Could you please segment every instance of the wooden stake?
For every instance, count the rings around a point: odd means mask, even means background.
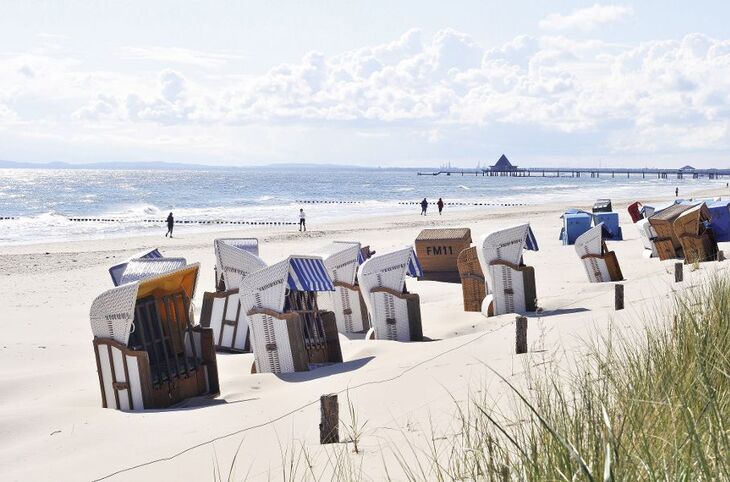
[[[624,309],[624,284],[615,284],[615,309],[616,311]]]
[[[319,426],[320,432],[320,444],[339,443],[339,417],[338,394],[327,394],[320,397],[321,411],[321,421]]]
[[[717,253],[717,261],[720,262],[725,260],[724,251],[720,250]]]
[[[527,352],[527,318],[523,316],[516,316],[516,354],[522,354]]]
[[[675,282],[679,282],[683,281],[683,263],[681,262],[676,262],[674,266],[675,266],[674,272]]]

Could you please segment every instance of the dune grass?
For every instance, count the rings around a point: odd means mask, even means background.
[[[604,340],[591,349],[589,358],[580,362],[568,377],[563,373],[532,378],[532,389],[525,393],[512,386],[518,409],[509,420],[496,417],[484,401],[473,401],[469,411],[458,410],[462,428],[447,451],[431,458],[432,477],[441,480],[588,480],[593,481],[730,480],[730,281],[726,278],[714,277],[701,286],[676,297],[671,322],[651,327],[638,340],[625,337]]]
[[[493,373],[512,388],[514,407],[509,416],[496,413],[488,396],[456,404],[456,430],[450,435],[431,433],[428,448],[395,444],[390,447],[391,461],[371,472],[391,480],[584,481],[700,481],[730,480],[730,278],[714,277],[697,287],[677,295],[666,313],[655,313],[658,321],[629,335],[610,334],[589,347],[587,358],[580,358],[568,374],[553,365],[529,376],[528,388],[515,387],[498,373]],[[312,464],[304,449],[291,451],[285,480],[373,480],[361,457],[343,445],[324,454],[324,459]],[[312,467],[323,463],[331,468],[316,472]],[[636,326],[646,326],[646,320],[637,320]],[[293,463],[304,458],[308,463]]]

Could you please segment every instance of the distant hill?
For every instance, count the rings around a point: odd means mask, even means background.
[[[381,168],[377,167],[330,164],[302,163],[290,163],[272,164],[260,166],[215,166],[196,164],[165,162],[118,162],[78,164],[59,162],[36,163],[8,161],[0,160],[0,168],[9,169],[98,169],[121,170],[236,170],[246,168],[252,168],[313,169],[330,169],[353,170],[371,169],[406,170],[428,169],[430,168],[392,167]]]

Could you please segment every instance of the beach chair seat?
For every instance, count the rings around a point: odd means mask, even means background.
[[[590,281],[594,283],[600,282],[619,281],[623,279],[623,276],[618,261],[614,252],[608,250],[604,241],[606,233],[603,223],[600,223],[582,235],[576,240],[575,247],[576,252],[580,258]]]
[[[201,325],[212,328],[216,349],[231,352],[250,352],[249,324],[246,312],[240,308],[239,286],[242,279],[250,273],[266,267],[266,263],[254,253],[258,250],[252,239],[217,239],[214,243],[216,258],[216,277],[219,281],[217,292],[204,292],[201,310]],[[240,242],[240,246],[233,242]],[[219,290],[225,286],[226,290]]]
[[[673,222],[673,229],[681,244],[685,263],[712,261],[716,261],[718,248],[710,226],[711,214],[706,204],[703,202],[681,213]]]
[[[522,261],[524,250],[538,250],[537,242],[528,223],[492,232],[482,236],[477,252],[481,266],[486,278],[487,295],[482,304],[482,313],[486,316],[500,315],[507,313],[523,313],[537,311],[537,299],[534,269],[530,266],[526,266]]]
[[[112,279],[114,286],[119,286],[123,274],[129,261],[133,259],[150,259],[163,258],[163,254],[156,248],[139,252],[125,261],[117,264],[109,268],[109,273]]]
[[[90,314],[94,348],[103,406],[123,410],[139,410],[169,407],[192,397],[216,395],[219,391],[217,367],[211,330],[200,326],[194,326],[190,319],[190,301],[194,293],[200,265],[194,264],[158,275],[123,284],[98,296],[92,304]]]
[[[318,299],[320,308],[333,311],[339,332],[344,334],[363,333],[367,331],[369,327],[367,308],[361,293],[360,287],[357,283],[357,270],[360,264],[369,253],[369,247],[364,254],[359,242],[336,241],[319,249],[317,253],[322,256],[323,261],[334,287],[335,291],[323,293]]]
[[[405,341],[422,341],[423,337],[419,298],[418,294],[408,293],[405,286],[405,275],[417,277],[422,274],[419,262],[411,247],[373,257],[365,261],[358,270],[358,278],[368,310],[374,338],[382,340]]]
[[[253,350],[255,363],[254,371],[258,373],[286,373],[310,370],[324,365],[343,362],[335,316],[331,311],[320,310],[317,304],[317,292],[335,290],[321,257],[303,256],[291,256],[285,260],[252,273],[242,279],[239,289],[240,302],[249,319],[251,346]]]
[[[683,257],[682,249],[682,245],[673,227],[674,221],[684,212],[693,207],[689,204],[677,203],[656,212],[648,219],[650,224],[656,235],[653,240],[659,259],[662,260],[674,259],[679,257]]]
[[[464,311],[477,312],[481,311],[482,302],[486,296],[486,281],[478,258],[476,245],[463,250],[459,255],[457,262],[460,276],[463,295]]]

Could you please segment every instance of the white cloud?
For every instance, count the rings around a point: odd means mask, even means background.
[[[555,13],[547,16],[539,22],[539,28],[546,30],[574,30],[589,31],[593,30],[601,25],[623,20],[633,15],[633,8],[629,6],[609,5],[594,4],[593,6],[576,10],[568,15],[564,15]]]
[[[139,60],[170,64],[184,64],[206,68],[219,67],[231,61],[241,59],[244,57],[228,52],[223,52],[205,51],[185,48],[150,46],[146,47],[142,46],[124,46],[119,49],[119,54],[120,58],[128,60]]]

